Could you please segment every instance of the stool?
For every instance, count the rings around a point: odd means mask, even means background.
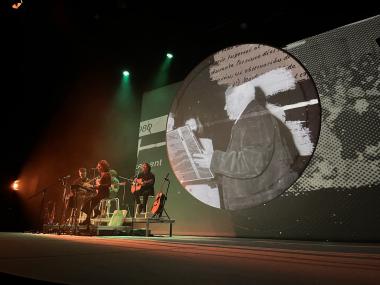
[[[107,199],[103,199],[100,201],[99,208],[102,211],[101,216],[105,216],[109,219],[112,214],[110,211],[111,207],[111,202],[114,201],[116,205],[116,210],[120,210],[119,199],[120,198],[105,198]]]
[[[138,214],[136,201],[135,204],[134,218],[137,218],[138,215],[144,215],[144,218],[147,218],[148,216],[148,209],[152,207],[153,205],[154,199],[155,201],[155,196],[149,195],[148,198],[145,210],[145,213],[142,213]],[[140,196],[140,205],[142,204],[142,200],[143,196]]]

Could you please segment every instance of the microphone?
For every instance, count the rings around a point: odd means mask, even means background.
[[[71,175],[67,175],[63,177],[58,179],[58,180],[62,180],[67,179],[71,177]]]
[[[167,173],[165,178],[163,179],[167,181],[170,179],[168,179],[169,175],[169,174],[170,173]]]

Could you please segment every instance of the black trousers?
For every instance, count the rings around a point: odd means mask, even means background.
[[[89,219],[94,208],[98,206],[101,200],[107,198],[107,195],[100,193],[99,193],[85,203],[82,209],[82,212],[86,213],[87,217],[87,219]]]
[[[140,189],[142,190],[136,191],[132,194],[134,194],[135,201],[137,205],[140,205],[141,203],[140,197],[143,196],[143,200],[141,208],[142,209],[145,211],[148,198],[149,195],[151,195],[151,191],[150,190],[146,190]]]

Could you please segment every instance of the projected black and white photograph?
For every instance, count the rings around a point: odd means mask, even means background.
[[[247,209],[270,201],[285,191],[296,181],[307,165],[317,144],[320,125],[320,113],[319,96],[313,81],[308,72],[296,59],[283,50],[260,44],[245,44],[226,48],[209,57],[198,65],[185,79],[174,100],[168,117],[167,132],[167,148],[169,160],[173,171],[183,187],[194,197],[204,203],[213,207],[229,210]]]

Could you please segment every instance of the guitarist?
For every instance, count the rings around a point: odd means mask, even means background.
[[[90,217],[93,209],[98,206],[102,199],[108,198],[109,194],[109,189],[111,186],[111,179],[110,168],[109,164],[106,160],[102,160],[98,162],[97,167],[96,167],[100,175],[100,179],[97,179],[95,188],[96,190],[96,195],[85,203],[81,211],[87,214],[86,220],[85,220],[80,224],[85,225],[90,224]],[[100,209],[95,209],[95,218],[100,214]]]
[[[120,186],[120,182],[118,178],[118,174],[116,170],[112,169],[108,172],[110,172],[111,178],[111,186],[109,192],[110,190],[109,198],[111,199],[116,198],[118,197],[118,193]]]
[[[137,187],[135,189],[137,190],[133,192],[137,207],[136,211],[140,214],[145,212],[148,198],[149,195],[154,196],[154,190],[155,176],[151,171],[151,166],[147,163],[145,162],[141,165],[139,174],[137,176],[134,181]],[[141,203],[140,196],[143,196],[143,201],[141,205]]]
[[[109,199],[113,199],[118,198],[118,194],[120,186],[120,182],[118,178],[118,174],[116,170],[114,169],[109,170],[111,177],[111,186],[109,190]],[[110,212],[113,213],[116,208],[116,204],[115,202],[110,204]]]
[[[78,195],[76,198],[76,191],[75,191],[71,189],[71,190],[65,198],[65,203],[66,205],[64,221],[66,222],[72,215],[72,211],[75,209],[73,208],[80,209],[83,203],[84,198],[85,198],[83,194],[78,193]],[[90,180],[87,176],[87,172],[86,168],[81,167],[78,171],[79,177],[71,184],[74,185],[80,185],[82,186],[87,184]]]

